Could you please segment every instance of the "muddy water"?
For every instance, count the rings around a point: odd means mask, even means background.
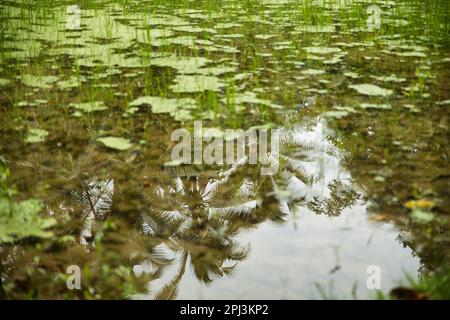
[[[385,293],[396,286],[448,265],[449,227],[448,122],[450,53],[448,45],[449,7],[445,1],[429,4],[377,1],[208,1],[183,4],[175,2],[91,2],[80,5],[14,1],[1,4],[0,116],[0,153],[11,173],[8,189],[15,185],[14,202],[39,200],[41,205],[34,224],[1,213],[0,220],[8,228],[0,228],[3,295],[10,298],[158,298],[375,298],[378,291],[366,283],[374,269],[380,271],[380,290]],[[260,165],[173,165],[171,133],[178,128],[193,129],[193,120],[201,120],[204,128],[219,136],[227,129],[272,128],[283,132],[278,158],[280,170],[275,176],[261,176]],[[69,290],[66,285],[68,265],[81,268],[81,289]],[[24,205],[18,209],[27,214],[32,210]]]

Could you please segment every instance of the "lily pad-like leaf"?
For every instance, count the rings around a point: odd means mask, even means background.
[[[355,85],[349,85],[349,88],[356,90],[359,93],[364,95],[373,96],[383,96],[383,97],[392,95],[393,91],[394,90],[382,88],[378,86],[370,84],[357,84]]]
[[[309,75],[320,75],[325,74],[325,71],[324,70],[316,69],[308,69],[301,71],[302,74]]]
[[[392,74],[388,76],[371,76],[374,78],[380,81],[387,82],[393,82],[398,83],[406,81],[406,79],[404,78],[397,77],[396,75]]]
[[[49,132],[43,129],[35,128],[31,128],[28,130],[28,134],[24,141],[27,143],[36,143],[43,142],[47,136],[48,136]]]
[[[92,112],[105,110],[108,108],[104,103],[103,101],[91,101],[93,102],[77,103],[72,103],[68,106],[78,110],[86,113],[90,113]]]
[[[323,115],[324,117],[329,118],[335,118],[340,119],[346,117],[349,113],[349,112],[342,110],[336,110],[338,111],[330,110],[332,111],[325,112]]]
[[[450,105],[450,100],[442,100],[444,101],[439,101],[435,103],[438,105]]]
[[[180,75],[175,78],[175,84],[170,87],[173,92],[180,93],[188,93],[208,91],[219,91],[224,85],[220,80],[220,79],[214,76],[208,76],[198,75],[190,76]]]
[[[196,72],[196,70],[206,65],[210,60],[206,58],[200,57],[180,57],[173,55],[167,57],[157,58],[150,61],[150,65],[161,67],[169,67],[175,69],[181,73],[191,73]]]
[[[25,85],[36,88],[47,89],[51,88],[54,83],[60,79],[56,76],[36,76],[28,74],[25,74],[20,77],[22,81]]]
[[[150,96],[142,96],[129,103],[130,108],[136,108],[142,105],[146,104],[151,106],[153,113],[169,113],[175,120],[180,121],[185,121],[193,119],[191,111],[197,108],[197,104],[195,100],[191,98],[181,98],[177,99],[173,98],[156,97]]]
[[[348,72],[344,72],[344,74],[343,72],[344,76],[351,78],[356,79],[360,77],[358,74],[358,73],[350,71]]]
[[[237,71],[236,70],[236,68],[232,66],[214,66],[216,67],[202,68],[198,69],[194,72],[191,73],[193,73],[201,75],[208,75],[217,76],[228,73]]]
[[[104,138],[99,138],[96,140],[102,143],[107,147],[113,149],[123,151],[127,150],[133,147],[133,146],[129,140],[124,138],[118,137],[102,137]]]
[[[342,51],[342,50],[338,48],[328,47],[304,47],[306,48],[302,48],[308,53],[313,54],[324,54],[337,53]]]
[[[311,33],[332,33],[336,31],[335,26],[333,25],[304,25],[306,26],[301,26],[297,28],[293,31],[290,33],[294,34]]]

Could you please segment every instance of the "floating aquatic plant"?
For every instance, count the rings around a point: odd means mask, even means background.
[[[354,85],[349,85],[349,88],[356,90],[359,93],[364,95],[373,96],[382,96],[384,97],[389,96],[393,94],[393,90],[389,89],[382,88],[378,86],[370,84],[358,84]]]
[[[49,132],[43,129],[37,128],[30,128],[26,137],[25,140],[26,143],[37,143],[45,141],[45,138],[48,136]]]
[[[73,103],[69,104],[69,107],[73,108],[80,111],[84,113],[90,113],[98,111],[102,111],[108,109],[108,108],[104,103],[103,101],[93,101],[91,102],[77,103]]]
[[[124,138],[118,137],[114,137],[110,136],[112,137],[106,137],[98,138],[97,140],[107,147],[113,149],[123,151],[127,150],[133,147],[133,146],[130,141],[130,140]]]
[[[38,76],[27,74],[25,74],[21,76],[21,81],[26,85],[32,87],[43,89],[48,89],[52,87],[52,86],[59,78],[55,76]]]
[[[185,75],[179,75],[174,80],[175,84],[170,87],[173,92],[180,93],[190,93],[208,91],[218,91],[225,86],[222,81],[218,78],[214,76],[195,75],[191,76]]]

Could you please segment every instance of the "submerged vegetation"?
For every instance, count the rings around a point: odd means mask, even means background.
[[[448,299],[450,203],[449,149],[450,1],[322,0],[194,0],[41,1],[13,0],[0,3],[0,298],[25,298],[110,299],[127,298],[311,298],[348,296],[374,298],[377,294],[365,287],[368,265],[380,265],[383,277],[380,297]],[[223,136],[226,129],[282,128],[277,175],[262,176],[258,167],[239,162],[222,166],[184,165],[170,162],[171,133],[178,128],[193,129],[194,120],[201,120],[209,138]],[[81,290],[67,289],[67,267],[77,264],[82,270]],[[407,273],[411,289],[398,286]]]

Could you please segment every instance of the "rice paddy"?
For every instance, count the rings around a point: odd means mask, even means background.
[[[394,289],[449,270],[450,236],[449,118],[450,92],[450,5],[449,1],[329,0],[195,0],[40,1],[14,0],[0,3],[0,299],[253,299],[388,298]],[[208,138],[224,136],[226,129],[281,128],[279,170],[274,176],[261,175],[258,167],[242,163],[218,165],[197,164],[188,166],[171,161],[172,131],[183,128],[193,131],[195,121],[201,121]],[[82,269],[81,289],[67,289],[67,267],[74,265]],[[367,286],[369,266],[378,266],[381,271],[381,288]],[[414,286],[430,298],[442,298],[426,288]]]

